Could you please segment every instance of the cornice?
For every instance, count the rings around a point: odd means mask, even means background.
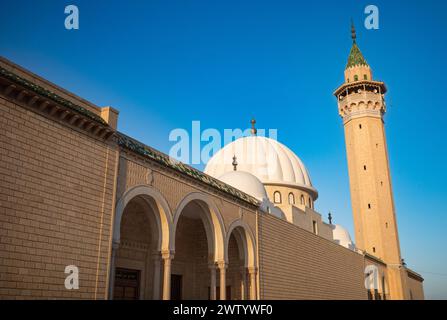
[[[12,72],[0,67],[0,95],[6,99],[18,105],[55,120],[60,121],[67,125],[75,127],[98,138],[108,140],[116,131],[108,125],[107,122],[98,115],[64,98],[59,95],[36,84]]]

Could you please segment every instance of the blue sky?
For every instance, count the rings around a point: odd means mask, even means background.
[[[100,106],[111,105],[120,110],[119,130],[165,152],[173,145],[168,139],[170,131],[176,128],[190,129],[192,120],[200,120],[202,129],[247,128],[251,117],[255,116],[260,128],[278,129],[278,140],[290,147],[303,160],[320,195],[315,208],[325,216],[331,210],[335,221],[348,227],[352,231],[352,218],[342,122],[337,113],[336,101],[331,92],[342,83],[344,68],[351,44],[350,33],[351,16],[357,26],[358,44],[373,70],[375,78],[385,81],[389,89],[387,96],[388,111],[385,120],[402,253],[409,266],[424,276],[426,297],[447,299],[447,256],[446,175],[445,85],[447,46],[445,39],[447,2],[438,0],[410,1],[314,1],[310,2],[273,0],[179,1],[156,0],[144,1],[30,1],[18,0],[2,3],[0,14],[0,54]],[[380,11],[380,30],[366,30],[363,26],[364,8],[369,4],[376,4]],[[69,31],[64,28],[64,7],[69,4],[78,5],[80,12],[80,30]]]

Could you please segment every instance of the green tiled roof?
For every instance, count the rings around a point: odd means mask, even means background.
[[[163,165],[202,182],[208,185],[233,196],[251,205],[258,206],[259,202],[255,198],[208,175],[200,171],[180,162],[170,158],[169,156],[139,142],[121,133],[117,133],[116,136],[118,145],[155,161]],[[48,90],[1,67],[0,68],[0,76],[7,79],[21,87],[44,97],[56,103],[64,106],[103,125],[108,126],[107,122],[99,116],[83,107],[75,104],[51,91]]]
[[[366,60],[363,56],[359,48],[356,43],[357,42],[354,42],[351,49],[348,59],[347,66],[346,64],[346,69],[354,66],[361,65],[368,66],[368,64]]]
[[[236,197],[243,201],[253,205],[258,206],[259,204],[258,200],[249,195],[210,176],[202,172],[183,163],[173,159],[167,155],[148,146],[119,132],[116,135],[118,145],[123,148],[130,150],[140,155],[148,158],[166,167],[173,169],[194,179],[198,180],[219,190]]]
[[[50,100],[54,102],[70,109],[82,115],[103,125],[107,126],[108,125],[106,121],[96,114],[92,112],[81,106],[74,104],[66,99],[65,99],[53,92],[48,90],[25,79],[1,67],[0,68],[0,76],[1,76],[24,88],[37,94],[45,97]]]

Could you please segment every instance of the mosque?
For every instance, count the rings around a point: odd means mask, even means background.
[[[293,151],[276,140],[258,135],[253,119],[251,134],[227,144],[212,157],[203,172],[182,163],[173,161],[166,155],[116,130],[119,112],[114,107],[99,107],[5,59],[0,58],[0,159],[0,299],[193,299],[229,300],[262,299],[424,299],[423,278],[406,266],[401,257],[383,119],[386,111],[385,96],[387,89],[384,83],[373,78],[372,71],[358,47],[354,28],[352,42],[342,85],[334,93],[344,129],[355,232],[355,242],[344,227],[325,220],[315,208],[318,192],[305,165]]]

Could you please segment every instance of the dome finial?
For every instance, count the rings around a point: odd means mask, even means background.
[[[238,165],[236,156],[234,154],[233,158],[233,162],[232,163],[234,172],[235,171],[237,171],[237,165]]]
[[[328,214],[329,225],[330,224],[332,224],[332,216],[330,211]]]
[[[351,17],[351,36],[354,44],[355,42],[356,44],[356,32],[353,20]]]
[[[257,133],[257,129],[255,128],[256,120],[253,118],[252,117],[251,124],[251,131],[252,135],[256,135]]]

